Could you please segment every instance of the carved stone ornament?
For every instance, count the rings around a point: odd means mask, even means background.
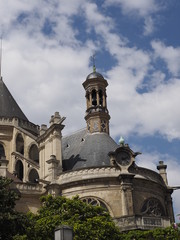
[[[128,144],[120,144],[120,146],[113,152],[111,152],[108,154],[110,158],[110,161],[111,165],[118,166],[121,170],[128,171],[128,169],[132,164],[135,160],[134,160],[137,155],[141,153],[137,152],[134,152],[130,149]]]
[[[82,201],[87,204],[89,204],[93,206],[100,206],[103,207],[108,213],[108,208],[107,207],[103,202],[96,198],[92,197],[83,197],[85,198],[81,198],[81,202]]]
[[[159,217],[164,215],[163,207],[162,206],[159,200],[154,198],[149,198],[151,199],[146,200],[143,206],[141,211],[143,215],[154,216]]]
[[[131,157],[129,153],[125,151],[120,151],[122,152],[117,153],[116,158],[116,162],[122,166],[126,166],[129,165],[130,161],[131,161]]]

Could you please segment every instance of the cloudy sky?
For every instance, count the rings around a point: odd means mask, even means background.
[[[163,160],[168,166],[168,177],[170,186],[180,186],[180,93],[180,0],[100,0],[96,1],[90,0],[13,0],[0,0],[0,34],[3,39],[2,70],[3,80],[30,121],[39,125],[49,123],[50,116],[59,111],[61,116],[66,116],[63,136],[86,126],[84,118],[86,105],[85,94],[82,84],[86,77],[92,70],[91,56],[95,54],[96,69],[110,82],[107,90],[108,98],[108,108],[111,116],[110,127],[111,136],[117,141],[122,135],[132,149],[143,153],[137,160],[138,164],[155,170],[159,160]],[[175,214],[180,213],[180,189],[173,194]]]

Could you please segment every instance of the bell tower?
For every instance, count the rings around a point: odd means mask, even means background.
[[[93,72],[88,75],[85,82],[83,84],[84,90],[85,88],[86,93],[85,98],[86,96],[86,102],[87,106],[85,118],[87,124],[87,128],[88,132],[92,133],[99,132],[104,132],[108,134],[109,134],[109,122],[110,118],[109,113],[107,108],[107,104],[106,97],[107,97],[106,92],[106,88],[108,85],[108,83],[100,73],[96,72],[96,69],[94,65],[93,70]]]

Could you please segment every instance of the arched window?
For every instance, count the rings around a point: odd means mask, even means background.
[[[16,140],[16,151],[22,154],[23,156],[24,154],[24,140],[21,134],[18,134]]]
[[[29,158],[33,160],[38,163],[39,163],[39,154],[38,147],[34,144],[30,147],[29,154]]]
[[[23,180],[24,172],[23,164],[21,160],[19,160],[16,162],[15,171],[15,172],[18,178],[22,181]]]
[[[89,204],[93,206],[100,206],[103,207],[108,213],[108,209],[104,203],[98,199],[93,197],[84,197],[86,198],[81,198],[81,200],[85,203]]]
[[[31,169],[29,173],[29,182],[34,183],[38,183],[39,178],[39,174],[38,174],[37,170],[33,169]]]
[[[96,89],[92,90],[92,105],[96,106],[97,104],[96,94],[96,90],[94,90]]]
[[[99,90],[99,105],[102,106],[103,104],[103,95],[102,90]]]
[[[158,216],[156,217],[163,216],[164,216],[164,210],[161,203],[158,199],[154,198],[150,198],[148,199],[144,202],[144,203],[142,207],[141,212],[143,215],[154,216]]]
[[[0,144],[0,159],[3,157],[5,157],[5,153],[4,148],[2,144]]]

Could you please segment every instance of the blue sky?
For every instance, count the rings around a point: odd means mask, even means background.
[[[117,141],[122,135],[132,149],[144,153],[136,159],[138,164],[155,170],[159,160],[163,160],[168,166],[169,186],[180,185],[180,110],[179,106],[180,98],[180,32],[179,28],[180,18],[180,0],[101,0],[97,1],[83,0],[33,0],[29,1],[15,0],[0,1],[0,33],[3,38],[3,48],[2,73],[4,81],[30,121],[39,125],[48,124],[50,117],[55,111],[59,111],[62,116],[66,116],[64,135],[85,127],[85,122],[84,118],[86,105],[82,84],[86,77],[92,70],[91,56],[95,54],[97,71],[103,74],[109,84],[107,91],[108,97],[108,108],[111,116],[110,125],[111,136]],[[173,194],[175,214],[180,213],[179,199],[180,195],[180,189]]]

